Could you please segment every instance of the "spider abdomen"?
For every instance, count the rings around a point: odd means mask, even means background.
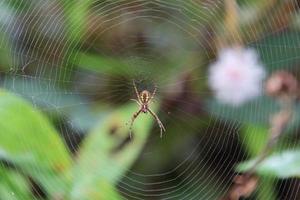
[[[143,90],[140,94],[140,98],[143,104],[144,102],[145,104],[148,103],[148,102],[150,98],[150,92],[146,90]]]

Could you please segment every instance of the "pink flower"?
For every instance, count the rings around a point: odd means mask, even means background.
[[[238,106],[260,95],[262,91],[263,86],[262,84],[266,74],[264,67],[260,64],[257,53],[254,49],[236,48],[228,48],[221,50],[219,56],[216,61],[210,66],[209,73],[209,85],[213,91],[217,99],[222,103],[226,104],[230,104],[234,106]]]

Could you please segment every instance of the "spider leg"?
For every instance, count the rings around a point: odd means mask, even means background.
[[[154,89],[150,98],[148,102],[150,103],[154,97],[156,93],[157,89],[157,86],[155,84]]]
[[[132,81],[133,81],[133,84],[135,91],[137,97],[139,102],[141,101],[137,88],[135,82],[134,78]]]
[[[156,114],[149,108],[148,109],[148,110],[153,117],[154,117],[158,124],[160,128],[160,137],[162,137],[162,133],[166,131],[166,130],[164,126]]]
[[[130,100],[134,101],[139,105],[141,106],[141,104],[138,100],[134,99],[130,99]]]
[[[132,131],[133,124],[135,120],[141,112],[141,110],[140,110],[136,112],[135,112],[132,117],[129,130],[130,132],[130,137],[131,139]]]

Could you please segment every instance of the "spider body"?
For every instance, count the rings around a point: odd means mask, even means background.
[[[151,95],[151,93],[149,91],[145,90],[144,90],[140,93],[140,97],[141,103],[140,101],[141,105],[141,110],[143,113],[147,113],[148,111],[148,105]]]
[[[143,90],[143,91],[139,93],[135,84],[135,82],[133,79],[133,85],[136,93],[137,99],[131,99],[134,101],[140,106],[140,108],[137,112],[133,114],[131,121],[130,128],[130,138],[131,136],[132,128],[134,121],[138,116],[141,112],[145,113],[145,114],[149,112],[155,119],[157,122],[160,128],[160,135],[162,138],[162,132],[164,131],[165,133],[165,129],[162,123],[158,117],[149,107],[149,103],[151,103],[152,99],[153,99],[157,89],[156,85],[155,88],[152,94],[147,90]]]

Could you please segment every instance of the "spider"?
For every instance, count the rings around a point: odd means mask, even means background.
[[[137,99],[130,99],[136,102],[140,107],[138,111],[134,113],[131,120],[130,129],[130,136],[131,138],[132,128],[133,124],[135,120],[139,115],[141,112],[145,113],[145,114],[149,112],[155,119],[159,126],[160,130],[160,137],[162,137],[162,133],[166,131],[165,128],[162,123],[158,117],[149,107],[149,105],[154,97],[157,89],[156,85],[154,89],[154,90],[152,93],[152,94],[147,90],[143,90],[143,91],[139,93],[136,86],[135,82],[133,79],[133,84]]]

